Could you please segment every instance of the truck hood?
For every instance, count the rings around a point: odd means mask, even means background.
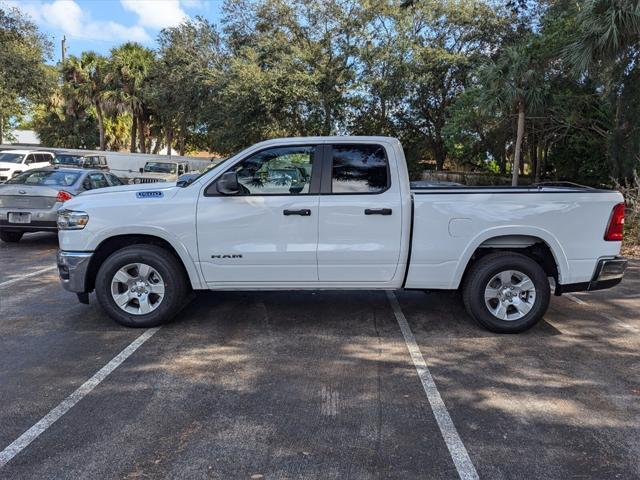
[[[175,183],[165,183],[128,185],[109,187],[93,190],[83,192],[77,196],[63,204],[63,208],[71,210],[81,210],[90,209],[94,206],[99,206],[103,207],[110,204],[119,205],[125,204],[132,206],[150,201],[154,202],[173,197],[181,187],[176,187]],[[157,197],[140,197],[136,194],[144,192],[159,192],[162,194]]]

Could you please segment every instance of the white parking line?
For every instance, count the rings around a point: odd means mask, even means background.
[[[57,266],[52,266],[24,275],[17,278],[0,283],[0,288],[8,286],[21,281],[28,278],[42,274],[57,268]]]
[[[4,466],[59,419],[106,378],[111,373],[142,345],[158,331],[160,327],[156,327],[147,330],[123,350],[82,385],[13,442],[4,449],[0,454],[0,469]]]
[[[403,313],[394,292],[387,290],[387,295],[397,321],[399,325],[411,357],[418,374],[437,423],[460,478],[466,480],[475,480],[479,478],[476,470],[460,437],[442,399],[432,376],[417,344],[415,338]]]
[[[565,294],[565,296],[574,302],[581,305],[588,305],[588,303],[582,300],[576,296],[572,294],[568,293]]]

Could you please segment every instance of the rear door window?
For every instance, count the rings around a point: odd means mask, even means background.
[[[89,175],[89,181],[92,189],[103,188],[108,187],[109,185],[106,179],[103,174],[99,173],[93,173]]]
[[[331,192],[335,194],[374,194],[384,192],[389,186],[389,173],[388,162],[384,147],[380,145],[356,144],[341,144],[332,146],[332,167]]]

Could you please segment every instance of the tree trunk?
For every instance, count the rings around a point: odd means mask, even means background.
[[[155,139],[155,144],[154,144],[152,153],[155,155],[158,155],[161,148],[162,148],[163,144],[163,136],[161,132]]]
[[[446,153],[445,149],[444,144],[438,141],[433,144],[433,151],[436,162],[436,171],[440,171],[443,169],[444,163],[446,159]]]
[[[522,141],[524,135],[525,119],[525,104],[523,100],[518,101],[518,113],[517,134],[514,157],[514,162],[512,172],[512,186],[518,186],[518,174],[520,166]]]
[[[138,119],[137,126],[138,124],[138,129],[139,143],[140,153],[146,153],[145,131],[145,127],[144,122],[142,117],[140,116]]]
[[[4,118],[2,114],[0,112],[0,144],[4,143],[3,142],[4,126]]]
[[[184,156],[185,154],[185,146],[186,140],[184,134],[180,139],[179,154],[180,156]]]
[[[169,127],[168,127],[166,131],[166,135],[167,153],[168,156],[171,156],[172,152],[173,138],[173,128]]]
[[[325,119],[324,117],[323,135],[327,136],[332,134],[331,133],[331,107],[325,103],[324,107]]]
[[[137,122],[137,116],[132,114],[131,140],[131,145],[130,150],[131,154],[136,152],[137,137],[137,129],[138,131]]]
[[[99,140],[100,150],[105,151],[106,149],[104,122],[103,112],[101,107],[99,103],[96,103],[95,105],[98,124],[99,134]]]

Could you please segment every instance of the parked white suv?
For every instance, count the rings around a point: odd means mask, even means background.
[[[54,153],[41,151],[17,150],[2,150],[0,153],[0,182],[4,182],[29,169],[46,167],[52,164],[55,157]]]

